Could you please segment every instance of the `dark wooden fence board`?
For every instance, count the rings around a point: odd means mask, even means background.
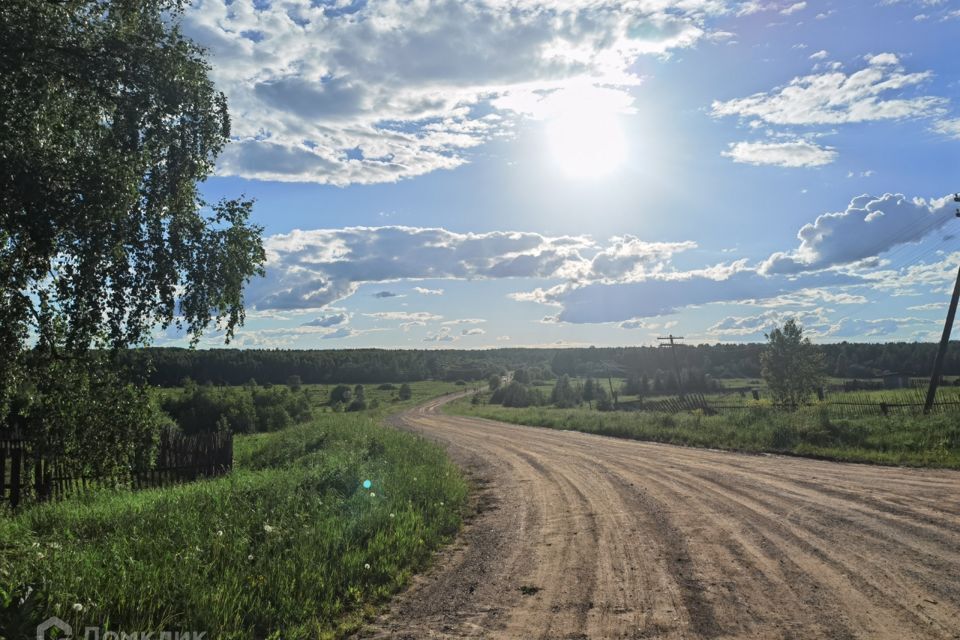
[[[27,458],[28,443],[17,434],[0,432],[0,505],[6,503],[15,508],[21,503],[26,492],[39,501],[65,497],[95,487],[118,485],[118,478],[85,475],[68,471],[56,454]],[[223,432],[192,435],[165,432],[161,437],[153,467],[134,470],[131,480],[134,488],[139,489],[162,486],[190,481],[203,477],[214,477],[226,474],[232,469],[233,453],[233,434]]]

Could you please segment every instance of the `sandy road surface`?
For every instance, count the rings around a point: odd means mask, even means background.
[[[397,424],[442,442],[479,485],[477,514],[467,526],[459,544],[394,602],[389,611],[361,636],[397,638],[847,638],[960,638],[960,473],[831,463],[776,456],[751,456],[638,442],[441,415],[439,399],[400,416]]]

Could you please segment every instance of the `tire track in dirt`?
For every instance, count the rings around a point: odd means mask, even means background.
[[[394,424],[442,443],[475,484],[473,512],[458,542],[391,604],[390,609],[357,635],[380,638],[798,638],[960,639],[960,472],[865,466],[774,456],[754,456],[639,442],[441,414],[442,398],[395,417]]]

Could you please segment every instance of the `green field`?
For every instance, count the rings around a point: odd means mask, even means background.
[[[835,410],[824,404],[808,406],[792,412],[776,410],[764,402],[746,404],[746,409],[705,416],[700,410],[669,413],[641,411],[619,411],[601,412],[584,407],[568,409],[545,407],[510,408],[489,404],[472,404],[468,398],[447,405],[446,412],[481,417],[523,425],[579,431],[617,437],[692,446],[718,448],[751,452],[774,452],[838,460],[901,465],[960,468],[960,420],[957,412],[926,416],[908,413],[844,418],[834,415]],[[913,399],[914,391],[905,390],[834,395],[862,398],[875,402]],[[943,398],[955,399],[958,389],[944,389]]]
[[[27,508],[14,515],[0,515],[0,584],[7,590],[0,595],[7,605],[21,594],[16,585],[31,585],[38,600],[34,607],[13,607],[30,634],[38,621],[55,614],[77,629],[100,625],[101,632],[204,631],[210,639],[311,638],[332,636],[353,627],[429,560],[431,553],[458,531],[467,493],[466,483],[438,446],[380,424],[385,413],[460,388],[448,383],[412,383],[413,399],[396,402],[394,394],[366,384],[368,400],[377,399],[380,408],[354,413],[329,413],[319,406],[312,421],[276,432],[237,437],[234,472],[226,477],[161,489],[91,493],[79,498]],[[306,390],[319,403],[325,389]]]

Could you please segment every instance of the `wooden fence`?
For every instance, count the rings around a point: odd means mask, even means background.
[[[14,509],[27,497],[40,501],[62,498],[91,488],[117,486],[121,479],[115,477],[86,475],[71,472],[56,455],[31,455],[27,441],[18,433],[0,434],[0,506],[8,502]],[[200,478],[224,475],[232,469],[233,451],[233,435],[226,432],[207,433],[188,436],[173,432],[164,432],[161,437],[156,458],[152,467],[134,470],[131,484],[137,489],[162,486],[196,480]]]

